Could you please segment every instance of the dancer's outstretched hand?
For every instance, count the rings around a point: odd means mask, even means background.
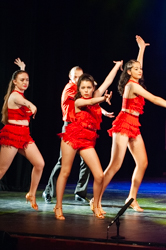
[[[108,92],[107,94],[108,90],[106,90],[104,95],[106,103],[107,102],[110,106],[111,104],[110,100],[112,97],[112,92],[111,90],[109,95]]]
[[[123,64],[123,60],[119,61],[112,61],[116,64],[120,66],[118,67],[122,70],[120,71],[123,71],[123,66],[122,68]]]
[[[109,118],[114,118],[115,116],[114,117],[114,112],[107,112],[107,111],[104,113],[104,117],[105,116]]]

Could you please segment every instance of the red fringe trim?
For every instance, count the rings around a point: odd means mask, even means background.
[[[33,143],[34,141],[30,135],[29,127],[23,126],[18,126],[6,124],[1,130],[0,133],[0,145],[12,146],[18,148],[22,148],[20,149],[26,148],[29,143]]]
[[[95,131],[90,130],[86,128],[83,128],[80,124],[76,123],[71,123],[66,127],[66,131],[67,132],[58,134],[58,136],[62,138],[65,142],[73,147],[73,148],[78,150],[85,149],[93,147],[94,148],[96,143],[96,139],[99,137]]]
[[[140,133],[140,129],[138,128],[142,125],[139,122],[139,117],[125,112],[121,111],[112,124],[114,126],[111,129],[107,130],[107,131],[110,137],[113,133],[117,133],[120,132],[121,134],[125,134],[130,138],[136,138]]]

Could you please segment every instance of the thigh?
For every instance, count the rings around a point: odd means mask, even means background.
[[[97,176],[101,175],[103,172],[99,158],[94,148],[87,148],[89,149],[80,150],[80,155],[84,160],[90,169],[94,177]]]
[[[38,148],[35,143],[29,143],[27,147],[25,149],[19,150],[19,154],[20,153],[26,157],[30,162],[33,166],[39,166],[44,165],[44,160]]]
[[[6,146],[2,145],[0,151],[0,166],[5,166],[9,167],[18,151],[18,149],[12,146]]]
[[[61,143],[62,161],[61,159],[62,162],[61,171],[65,171],[70,172],[72,167],[73,162],[76,154],[77,150],[74,149],[68,144],[62,140]]]
[[[113,162],[116,164],[122,164],[127,148],[128,143],[129,139],[126,135],[123,135],[119,133],[113,133],[112,139],[112,143],[111,154],[110,163],[114,163]]]
[[[141,134],[139,135],[134,139],[130,139],[128,145],[128,147],[134,159],[137,164],[147,161],[147,155],[144,142],[142,137]]]

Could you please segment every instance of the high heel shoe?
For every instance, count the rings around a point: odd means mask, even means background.
[[[106,211],[104,211],[101,205],[99,207],[101,215],[102,214],[106,214]]]
[[[104,217],[102,213],[101,215],[100,208],[96,207],[94,207],[94,208],[93,213],[95,217],[99,218],[100,219],[104,219]],[[96,210],[97,210],[97,211],[96,212]]]
[[[65,220],[65,217],[63,215],[62,208],[58,207],[60,208],[56,208],[56,205],[53,210],[55,214],[56,219],[61,220]],[[57,210],[59,210],[59,214],[57,214]]]
[[[26,195],[26,200],[27,204],[29,201],[31,203],[31,207],[36,210],[38,210],[38,205],[36,204],[36,200],[35,196],[31,196],[28,192]]]
[[[90,203],[90,206],[91,210],[94,211],[94,199],[93,197],[90,201],[89,205]],[[101,214],[105,214],[107,213],[103,210],[101,205],[97,208],[99,208]]]
[[[142,212],[145,210],[141,208],[138,203],[137,200],[134,200],[130,205],[129,207],[138,212]],[[129,198],[127,198],[125,202],[125,205],[129,200]]]

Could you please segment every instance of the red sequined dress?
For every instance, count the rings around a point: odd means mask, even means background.
[[[24,149],[29,143],[33,143],[34,141],[30,135],[29,126],[18,125],[16,124],[7,123],[0,131],[0,145],[12,146],[18,148]],[[28,122],[30,121],[30,117],[32,114],[30,110],[27,107],[23,106],[19,107],[21,108],[15,109],[9,109],[8,107],[8,120],[28,120]],[[23,93],[15,90],[12,92],[17,92],[23,96],[24,97]]]
[[[58,134],[64,141],[70,145],[75,149],[80,150],[95,147],[96,140],[98,136],[96,132],[100,129],[100,124],[102,120],[101,116],[102,116],[100,105],[96,104],[94,105],[90,105],[83,107],[81,111],[75,114],[73,121],[66,128],[66,132]]]
[[[113,133],[117,133],[120,132],[121,134],[125,134],[130,138],[136,138],[140,133],[140,129],[138,128],[142,125],[139,122],[139,117],[131,113],[136,112],[140,113],[138,114],[143,114],[143,107],[145,103],[144,99],[142,96],[138,96],[134,98],[123,98],[122,107],[124,109],[128,109],[130,113],[124,111],[120,111],[120,112],[112,124],[112,128],[108,130],[109,136],[112,136]]]

